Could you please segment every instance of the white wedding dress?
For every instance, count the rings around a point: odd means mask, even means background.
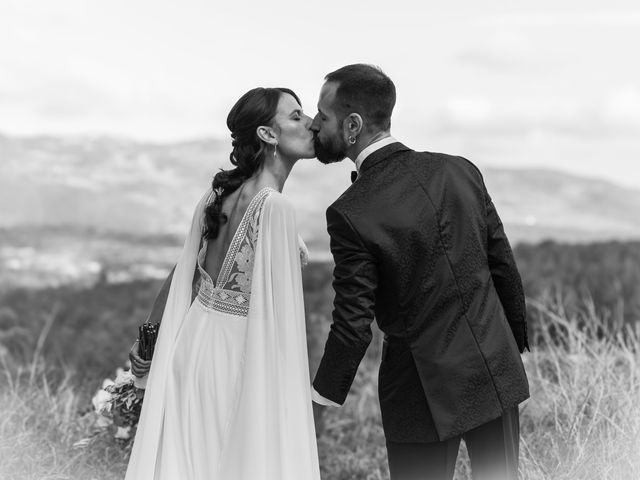
[[[265,187],[251,201],[233,238],[215,283],[203,268],[207,245],[206,239],[199,251],[205,206],[213,193],[208,192],[198,205],[187,240],[173,276],[150,372],[141,415],[126,476],[126,480],[320,480],[311,401],[301,276],[300,246],[293,208],[278,191]],[[196,299],[191,303],[191,282],[195,267],[200,271]]]

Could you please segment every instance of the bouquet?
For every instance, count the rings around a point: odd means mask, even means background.
[[[144,394],[144,390],[135,386],[133,373],[118,368],[115,380],[105,379],[102,386],[94,396],[92,400],[95,412],[100,415],[98,426],[105,428],[115,427],[115,438],[125,440],[130,439],[135,431],[140,415]]]
[[[147,377],[139,378],[133,375],[130,370],[117,369],[115,380],[105,379],[102,386],[94,396],[92,400],[95,412],[99,415],[98,426],[102,428],[115,428],[115,438],[125,440],[131,439],[137,427],[143,401]],[[152,324],[147,322],[139,326],[138,353],[143,360],[152,360],[155,345],[158,335],[159,323]]]

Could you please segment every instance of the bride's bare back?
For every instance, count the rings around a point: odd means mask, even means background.
[[[256,185],[248,185],[245,183],[228,196],[224,198],[222,206],[222,212],[227,216],[227,222],[220,225],[218,236],[214,239],[208,240],[204,268],[215,284],[223,264],[230,245],[237,230],[251,201],[260,190]]]

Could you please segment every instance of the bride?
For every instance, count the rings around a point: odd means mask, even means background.
[[[306,248],[298,237],[293,206],[280,193],[297,159],[315,157],[310,118],[303,113],[297,94],[286,88],[255,88],[240,98],[226,120],[231,133],[233,150],[230,156],[234,169],[216,173],[212,185],[197,206],[181,256],[154,305],[150,320],[162,320],[152,363],[141,360],[135,343],[130,355],[135,376],[148,375],[145,397],[126,476],[127,480],[191,479],[276,480],[320,479],[310,390],[301,273],[301,257],[306,257]]]

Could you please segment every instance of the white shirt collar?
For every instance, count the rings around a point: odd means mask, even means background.
[[[398,142],[397,140],[391,136],[389,136],[374,142],[361,151],[355,160],[356,169],[359,171],[364,160],[370,155],[376,151],[392,143]]]

